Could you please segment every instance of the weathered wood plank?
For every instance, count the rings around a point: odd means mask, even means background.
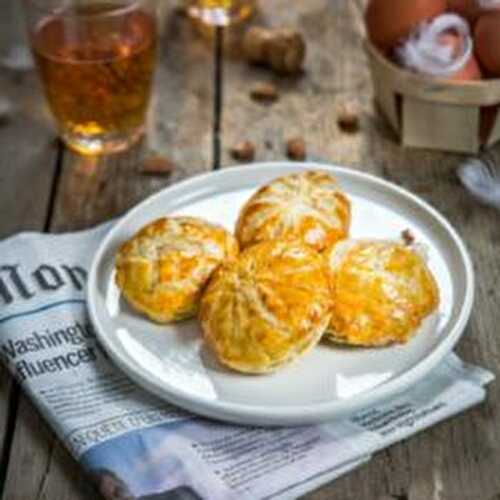
[[[212,48],[198,39],[185,19],[166,7],[162,17],[163,33],[155,91],[147,141],[126,153],[96,159],[79,157],[66,150],[54,213],[50,229],[57,232],[85,228],[119,215],[150,194],[170,183],[209,169],[211,165],[212,101]],[[81,470],[55,438],[27,398],[22,398],[20,407],[4,500],[24,500],[29,499],[60,500],[95,499],[95,493],[90,491]],[[139,169],[143,156],[150,150],[168,156],[178,167],[169,178],[149,177],[140,174]]]
[[[24,43],[18,1],[8,0],[3,3],[0,19],[0,188],[0,239],[25,230],[43,230],[49,205],[51,187],[57,156],[57,144],[43,108],[38,83],[34,71],[19,70],[11,67],[9,58],[13,47]],[[7,370],[0,366],[0,456],[4,458],[1,467],[7,466],[8,451],[5,447],[6,430],[8,415],[16,410],[10,406],[13,384]],[[3,261],[12,256],[2,256]],[[3,487],[0,483],[0,495]]]
[[[10,66],[9,55],[13,45],[9,41],[11,37],[13,41],[23,38],[17,31],[21,29],[18,23],[13,23],[11,17],[14,10],[8,8],[10,4],[16,4],[15,0],[8,0],[2,8],[0,19],[0,98],[5,104],[0,107],[11,110],[4,113],[0,110],[0,185],[2,189],[0,199],[0,239],[23,230],[42,230],[45,221],[58,148],[58,144],[42,98],[35,70],[18,70]]]
[[[499,280],[498,247],[500,240],[500,215],[492,209],[481,207],[471,200],[457,181],[455,169],[461,158],[455,155],[403,149],[397,144],[393,131],[373,107],[373,91],[366,57],[363,50],[363,28],[362,15],[364,0],[340,2],[325,0],[299,1],[277,0],[262,3],[261,23],[273,26],[290,25],[304,32],[308,48],[304,75],[297,77],[277,77],[267,70],[251,67],[236,57],[225,61],[224,113],[222,127],[224,165],[235,164],[229,153],[230,147],[243,140],[250,140],[256,146],[256,160],[285,160],[286,138],[298,136],[306,140],[309,159],[346,165],[383,176],[421,195],[448,217],[461,232],[469,246],[478,272],[476,307],[468,330],[457,350],[466,360],[480,364],[498,373],[500,365],[500,340],[496,326],[500,320],[498,307],[499,295],[495,284]],[[486,404],[377,455],[368,465],[306,497],[317,500],[405,499],[424,500],[432,498],[443,500],[491,498],[500,493],[500,430],[497,423],[500,406],[500,388],[492,384]],[[345,100],[354,101],[360,108],[360,131],[355,134],[343,133],[337,125],[338,104]],[[273,81],[280,90],[280,98],[275,104],[265,105],[251,101],[248,92],[259,81]]]

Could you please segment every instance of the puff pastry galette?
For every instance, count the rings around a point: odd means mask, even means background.
[[[116,283],[129,303],[135,308],[157,322],[166,323],[191,317],[196,313],[202,289],[212,273],[225,258],[237,256],[238,245],[234,237],[223,228],[199,219],[188,217],[165,217],[148,224],[129,240],[122,245],[118,252],[116,260]]]
[[[213,275],[202,297],[199,314],[205,338],[221,363],[240,372],[253,373],[264,373],[273,371],[304,353],[318,342],[325,331],[330,319],[331,295],[328,273],[325,260],[313,250],[299,242],[288,242],[276,240],[253,245],[237,258],[224,262]]]
[[[404,343],[414,334],[424,318],[437,308],[439,301],[439,292],[436,282],[423,257],[413,249],[400,243],[386,240],[347,240],[336,245],[326,253],[331,273],[334,298],[331,320],[326,337],[334,341],[358,346],[381,346],[393,343]]]
[[[242,209],[236,227],[236,235],[241,247],[245,248],[256,243],[275,239],[298,240],[320,251],[337,241],[347,237],[349,230],[351,215],[350,203],[333,176],[323,171],[306,171],[298,174],[293,174],[278,178],[261,188],[250,198]]]

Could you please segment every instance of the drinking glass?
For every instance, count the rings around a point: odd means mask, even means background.
[[[119,151],[127,148],[139,139],[143,133],[152,84],[157,36],[155,11],[149,0],[98,0],[24,0],[31,48],[42,80],[46,96],[62,138],[70,148],[84,154],[99,154]]]
[[[207,25],[216,26],[228,26],[233,24],[237,24],[247,19],[253,14],[255,7],[255,0],[187,0],[188,12],[191,17]]]

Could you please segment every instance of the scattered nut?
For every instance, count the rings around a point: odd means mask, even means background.
[[[305,142],[303,138],[297,137],[299,138],[293,138],[288,140],[286,144],[287,151],[287,155],[289,159],[297,161],[301,161],[305,160],[306,156],[306,146]]]
[[[255,63],[265,63],[267,59],[268,46],[271,42],[273,37],[272,32],[266,28],[255,26],[253,26],[246,31],[243,40],[243,50],[248,61]]]
[[[406,229],[401,232],[401,236],[404,242],[407,246],[411,246],[415,241],[415,237],[411,231],[410,229]]]
[[[253,161],[255,154],[255,149],[254,144],[247,140],[239,143],[232,147],[230,151],[232,158],[239,161]]]
[[[251,89],[250,94],[251,98],[256,101],[265,102],[272,102],[276,101],[279,97],[278,91],[275,85],[271,83],[267,82],[262,82],[257,84]]]
[[[337,118],[337,122],[339,127],[343,132],[350,133],[356,133],[359,129],[359,107],[355,103],[351,102],[344,102],[339,106]]]
[[[276,72],[294,74],[300,73],[305,56],[306,48],[304,40],[301,34],[291,29],[283,28],[273,32],[274,36],[272,41],[269,45],[269,49],[267,61]]]
[[[162,156],[158,155],[154,155],[145,159],[142,164],[140,172],[145,175],[160,176],[169,176],[175,169],[175,165],[169,158]]]

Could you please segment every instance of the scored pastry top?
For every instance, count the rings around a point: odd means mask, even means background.
[[[298,240],[319,251],[348,236],[351,218],[351,204],[332,175],[323,171],[306,171],[301,173],[280,177],[259,189],[246,203],[240,213],[236,226],[236,235],[241,247],[245,248],[253,244],[274,239]]]
[[[379,346],[407,341],[421,324],[422,320],[436,309],[439,303],[439,292],[437,284],[422,255],[411,247],[395,241],[383,240],[347,240],[336,245],[326,253],[332,278],[332,288],[334,297],[331,321],[326,336],[335,341],[352,345]]]
[[[199,314],[205,338],[222,363],[238,371],[250,373],[263,373],[272,371],[302,354],[317,343],[325,331],[330,319],[331,292],[325,260],[313,250],[299,242],[289,242],[275,240],[254,245],[234,259],[227,260],[213,275],[203,295]]]
[[[212,273],[226,257],[234,257],[238,252],[238,245],[234,237],[222,227],[193,217],[165,217],[154,221],[143,228],[120,247],[116,260],[116,282],[127,300],[131,305],[157,322],[165,323],[191,317],[196,313],[200,296],[203,288]]]

